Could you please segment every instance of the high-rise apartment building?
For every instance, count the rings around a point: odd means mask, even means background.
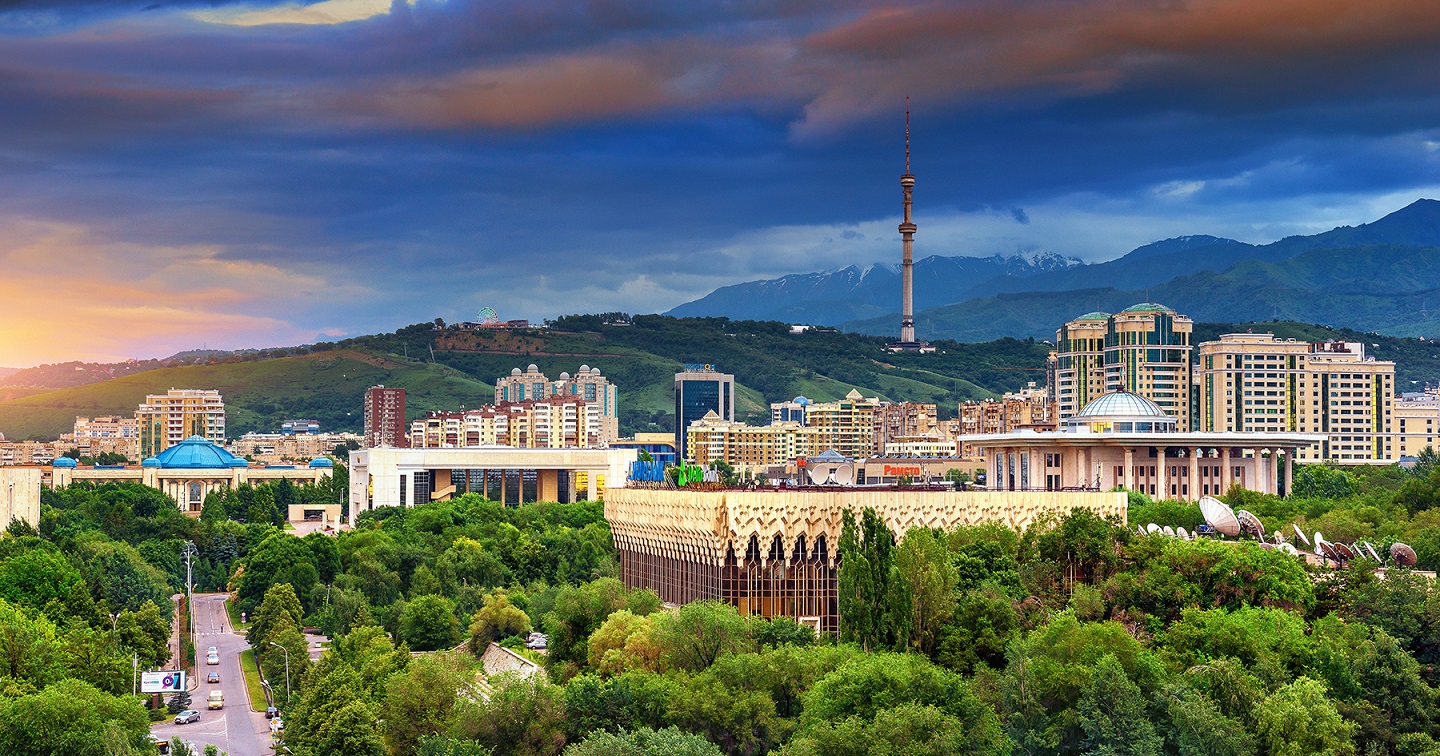
[[[927,442],[933,444],[942,440],[937,428],[938,419],[936,405],[932,403],[907,402],[891,403],[886,402],[874,407],[872,415],[873,428],[871,453],[885,454],[890,445],[905,442]]]
[[[139,456],[145,458],[152,457],[191,436],[199,436],[217,445],[223,445],[225,441],[225,407],[221,396],[217,390],[173,389],[162,395],[148,395],[144,403],[138,406],[135,415],[139,440]]]
[[[136,417],[104,416],[89,418],[77,416],[69,440],[82,456],[96,457],[108,453],[118,453],[129,459],[139,461],[139,427]]]
[[[1114,314],[1094,312],[1068,322],[1057,330],[1053,390],[1059,418],[1071,417],[1093,399],[1108,393],[1125,390],[1149,399],[1178,420],[1181,428],[1190,428],[1190,399],[1193,320],[1161,304],[1141,303]]]
[[[559,379],[552,381],[533,363],[523,371],[518,368],[512,369],[511,374],[496,381],[495,404],[535,401],[555,397],[578,397],[590,405],[591,409],[587,414],[590,424],[585,434],[595,436],[602,445],[619,438],[618,409],[618,388],[607,379],[598,368],[582,365],[574,376],[567,372],[560,373]]]
[[[704,418],[708,413],[713,412],[719,420],[734,421],[734,375],[719,372],[710,364],[687,364],[682,371],[675,375],[675,426],[676,449],[688,454],[687,432],[691,424]]]
[[[704,466],[715,461],[725,461],[739,470],[762,470],[766,467],[784,465],[799,456],[812,456],[820,450],[819,441],[821,430],[791,421],[784,421],[762,426],[755,426],[723,419],[712,411],[687,428],[686,458],[692,463]]]
[[[980,452],[965,442],[965,437],[989,434],[1009,433],[1024,429],[1037,430],[1053,430],[1057,425],[1056,405],[1049,392],[1030,383],[1026,388],[1019,391],[1006,393],[999,399],[960,402],[956,420],[952,424],[960,442],[959,453],[964,456],[975,456]]]
[[[1219,340],[1200,344],[1196,380],[1198,391],[1198,425],[1200,431],[1271,432],[1294,431],[1323,434],[1327,439],[1314,447],[1298,449],[1299,461],[1333,460],[1345,463],[1391,462],[1398,456],[1394,441],[1394,363],[1367,358],[1362,343],[1332,341],[1315,343],[1277,338],[1272,334],[1223,334]]]
[[[1416,457],[1426,448],[1440,449],[1440,399],[1440,392],[1433,388],[1420,392],[1403,394],[1394,402],[1394,444],[1393,453],[1398,457]]]
[[[857,390],[852,389],[844,398],[838,401],[812,404],[807,413],[807,423],[819,431],[818,441],[821,451],[832,450],[846,457],[859,458],[869,455],[875,451],[875,413],[881,405],[880,399],[863,397]]]
[[[804,396],[798,396],[789,401],[770,404],[771,415],[770,423],[786,422],[794,422],[804,425],[806,421],[807,410],[813,402]]]
[[[581,448],[601,446],[591,414],[596,408],[580,396],[555,396],[543,399],[503,403],[460,412],[433,412],[410,423],[409,445],[413,448],[454,448],[484,446],[509,446],[517,448]]]
[[[402,388],[388,388],[382,385],[378,385],[366,390],[364,405],[364,444],[367,448],[374,447],[404,447],[408,446],[406,416],[406,391]]]

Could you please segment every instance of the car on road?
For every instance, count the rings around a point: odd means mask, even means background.
[[[210,671],[207,676],[207,684],[216,684],[220,683],[220,677],[218,671]]]
[[[265,719],[271,719],[275,718],[279,716],[279,711],[277,707],[271,706],[266,708],[265,713]]]
[[[154,748],[163,756],[169,753],[170,749],[170,741],[163,737],[152,733],[148,738]]]
[[[219,660],[218,653],[212,650],[207,655],[207,665],[219,665]]]
[[[212,710],[223,708],[224,702],[223,692],[217,689],[218,690],[211,690],[207,698],[208,708]]]
[[[185,724],[200,721],[200,712],[192,709],[186,709],[177,714],[174,720],[175,724]]]

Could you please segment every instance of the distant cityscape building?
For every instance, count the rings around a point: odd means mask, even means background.
[[[675,447],[688,455],[687,432],[691,424],[704,418],[711,412],[721,421],[734,421],[735,380],[733,375],[720,372],[708,364],[687,364],[682,371],[676,374],[674,379],[675,401]]]
[[[1119,391],[1130,391],[1152,401],[1178,420],[1180,428],[1190,428],[1191,371],[1193,320],[1163,305],[1141,302],[1115,314],[1093,312],[1067,322],[1057,330],[1053,377],[1053,393],[1059,419],[1071,417],[1096,397]]]
[[[459,448],[483,446],[508,446],[518,448],[597,448],[605,445],[599,433],[598,406],[580,396],[553,395],[542,399],[508,402],[457,412],[432,412],[410,424],[409,445],[413,448]]]
[[[72,434],[67,437],[62,436],[61,441],[67,441],[85,457],[95,457],[108,453],[119,454],[133,461],[139,461],[139,421],[136,417],[106,416],[91,418],[76,416]]]
[[[785,402],[771,403],[770,408],[771,412],[770,423],[791,422],[805,424],[807,409],[814,402],[803,396],[798,396],[793,399]]]
[[[1427,448],[1438,449],[1437,440],[1440,436],[1440,390],[1429,388],[1422,392],[1404,393],[1395,400],[1394,411],[1395,442],[1393,452],[1398,457],[1416,457]]]
[[[952,423],[953,435],[965,437],[987,434],[1007,433],[1023,429],[1040,430],[1053,430],[1058,419],[1055,403],[1046,389],[1037,388],[1032,381],[1026,388],[1016,392],[1007,392],[1001,398],[961,402],[958,407],[957,419]],[[969,457],[978,454],[977,450],[962,445],[959,452]]]
[[[687,438],[686,459],[693,464],[704,466],[717,461],[724,461],[739,470],[762,470],[772,466],[783,465],[797,457],[809,456],[820,452],[821,429],[790,421],[783,421],[762,426],[754,426],[722,418],[712,410],[688,427]]]
[[[302,419],[295,419],[293,420],[287,420],[282,423],[281,430],[281,435],[310,434],[318,434],[321,430],[318,422],[314,420]]]
[[[924,445],[949,443],[952,455],[954,451],[953,437],[947,439],[939,429],[936,404],[930,403],[904,402],[896,403],[880,402],[872,411],[872,432],[870,454],[885,454],[892,444],[911,443]]]
[[[618,401],[618,388],[607,379],[598,368],[582,365],[573,377],[569,372],[562,372],[558,380],[552,381],[533,363],[523,371],[515,367],[510,374],[497,380],[494,397],[495,405],[548,399],[552,397],[577,397],[590,405],[586,435],[598,439],[598,444],[606,444],[619,437]]]
[[[927,342],[916,341],[913,305],[913,240],[917,227],[912,218],[913,191],[915,178],[910,169],[910,135],[908,97],[907,99],[905,134],[905,172],[901,176],[903,215],[898,227],[902,240],[902,263],[901,267],[902,289],[900,340],[887,346],[888,350],[894,352],[914,352],[927,353],[934,352],[935,348]]]
[[[607,447],[611,449],[634,449],[637,453],[637,457],[643,454],[649,454],[652,460],[663,465],[672,465],[678,463],[679,455],[675,446],[673,433],[638,433],[632,438],[622,438],[612,442]]]
[[[1395,363],[1368,358],[1363,343],[1334,341],[1315,343],[1277,338],[1271,333],[1222,335],[1219,340],[1199,344],[1196,374],[1200,431],[1295,432],[1319,434],[1324,440],[1298,450],[1301,461],[1333,460],[1342,463],[1389,463],[1403,453],[1396,443]],[[1427,416],[1406,409],[1406,435],[1420,437],[1412,418],[1423,419]]]
[[[364,447],[403,447],[407,445],[406,402],[406,390],[402,388],[387,388],[381,384],[368,389],[365,394],[363,427]]]
[[[265,464],[280,464],[306,461],[321,456],[335,454],[337,449],[342,449],[339,453],[343,458],[345,450],[340,447],[363,446],[365,436],[354,433],[258,433],[252,432],[230,442],[226,448],[234,455]]]
[[[198,436],[213,444],[222,445],[225,441],[225,409],[222,397],[217,390],[187,389],[171,389],[165,395],[149,395],[136,411],[139,443],[138,456],[152,457],[192,436]]]
[[[844,456],[853,458],[866,456],[876,451],[875,414],[882,404],[878,398],[866,398],[853,388],[845,397],[838,401],[812,404],[807,413],[808,426],[819,430],[817,441],[819,451],[832,450]]]

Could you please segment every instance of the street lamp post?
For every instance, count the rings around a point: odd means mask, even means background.
[[[290,695],[290,671],[288,659],[288,649],[282,645],[272,641],[268,644],[280,649],[283,652],[285,661],[286,677],[287,703]]]

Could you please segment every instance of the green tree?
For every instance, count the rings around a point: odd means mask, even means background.
[[[421,564],[411,575],[409,597],[415,597],[425,595],[440,595],[444,592],[439,580],[430,568]]]
[[[436,595],[425,595],[408,602],[400,618],[400,637],[412,648],[418,651],[430,651],[454,647],[460,640],[460,627],[453,603],[445,597]]]
[[[484,746],[495,749],[497,756],[548,756],[559,753],[565,742],[564,727],[565,705],[562,691],[538,675],[523,679],[513,675],[503,675],[493,680],[494,690],[489,699],[483,702],[465,701],[457,706],[457,720],[453,730],[457,735],[478,741]]]
[[[697,601],[684,605],[674,612],[658,616],[655,626],[654,636],[664,655],[665,662],[670,668],[698,672],[711,666],[721,655],[753,650],[755,646],[748,622],[730,604],[716,601]]]
[[[304,611],[293,586],[289,583],[279,583],[269,587],[258,607],[252,610],[249,627],[247,631],[247,640],[253,648],[263,648],[285,630],[303,630]]]
[[[656,640],[654,615],[641,617],[624,609],[613,613],[589,638],[589,665],[591,669],[609,675],[616,675],[632,670],[657,671],[664,648]]]
[[[291,585],[295,596],[308,596],[318,580],[319,574],[314,562],[314,552],[300,539],[284,533],[276,533],[267,537],[249,553],[244,562],[244,571],[240,576],[237,591],[240,609],[249,612],[254,612],[268,590],[274,585],[284,583]]]
[[[907,640],[911,603],[904,584],[899,578],[894,563],[894,535],[872,508],[862,512],[862,521],[858,528],[852,513],[845,511],[842,521],[842,535],[839,546],[838,599],[842,640],[854,642],[866,650],[899,647]]]
[[[1124,669],[1113,655],[1107,655],[1093,668],[1090,683],[1079,700],[1078,709],[1080,724],[1086,735],[1085,743],[1087,756],[1159,756],[1162,752],[1162,740],[1149,720],[1145,700],[1139,688],[1128,677]]]
[[[470,648],[471,652],[477,655],[482,654],[488,644],[506,637],[527,635],[533,630],[529,616],[518,607],[514,606],[505,592],[496,591],[485,598],[483,606],[476,615],[469,628]]]
[[[661,730],[642,728],[617,734],[601,730],[590,733],[584,740],[567,747],[563,756],[722,756],[722,751],[711,742],[700,736],[683,732],[677,728],[672,727]]]
[[[443,734],[449,731],[455,705],[460,696],[469,695],[474,676],[464,661],[453,654],[439,653],[420,656],[402,672],[387,679],[384,703],[384,739],[392,756],[410,756],[416,752],[422,738]]]
[[[1164,699],[1170,725],[1166,733],[1178,756],[1253,756],[1256,752],[1254,737],[1248,732],[1244,723],[1224,715],[1216,705],[1195,690],[1184,685],[1171,685]]]
[[[64,666],[55,626],[43,615],[30,616],[20,607],[0,599],[0,677],[28,682],[36,687],[42,687],[64,676]]]
[[[552,666],[563,667],[567,664],[581,666],[589,659],[588,637],[614,612],[624,608],[639,616],[649,615],[660,607],[659,597],[649,590],[629,590],[616,578],[603,578],[583,585],[562,587],[556,594],[551,610],[545,614],[544,626],[549,639],[548,656]]]
[[[1303,677],[1277,690],[1256,707],[1256,730],[1260,740],[1273,756],[1351,756],[1355,751],[1351,737],[1356,728],[1354,724],[1344,720],[1326,695],[1325,687],[1314,679]]]
[[[137,611],[123,611],[117,616],[115,626],[121,646],[138,655],[140,665],[153,668],[162,666],[170,659],[169,642],[171,634],[171,615],[152,601],[148,601]]]
[[[896,552],[895,563],[899,578],[905,586],[903,593],[911,597],[907,623],[910,629],[908,644],[910,648],[928,655],[934,652],[938,639],[939,629],[953,617],[956,603],[955,590],[958,578],[942,535],[928,528],[912,528],[905,536]]]
[[[84,582],[83,576],[62,554],[47,543],[42,542],[45,547],[32,548],[0,561],[0,599],[33,609],[41,609],[51,600],[66,600],[73,587]]]
[[[137,699],[128,696],[118,697],[107,694],[80,680],[64,679],[53,683],[36,693],[0,700],[0,752],[12,756],[109,756],[114,753],[144,753],[150,749],[146,741],[150,728],[149,720]]]

